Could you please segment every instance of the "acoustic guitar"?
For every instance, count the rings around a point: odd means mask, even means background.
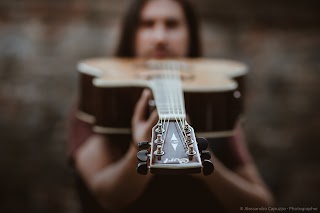
[[[137,167],[137,171],[141,174],[145,174],[149,171],[153,174],[189,174],[202,172],[206,175],[212,174],[214,167],[210,160],[210,152],[205,150],[208,146],[207,141],[203,137],[228,137],[232,136],[235,123],[242,111],[243,87],[244,76],[247,72],[247,68],[244,64],[230,60],[192,59],[158,60],[126,59],[113,58],[111,59],[98,58],[81,61],[77,66],[80,73],[80,104],[77,116],[81,119],[94,124],[94,132],[111,136],[121,136],[131,140],[131,119],[134,107],[144,88],[151,88],[159,118],[158,122],[152,129],[152,139],[148,142],[141,142],[139,146],[140,150],[137,155],[140,162]],[[192,121],[192,127],[189,123],[187,117]]]

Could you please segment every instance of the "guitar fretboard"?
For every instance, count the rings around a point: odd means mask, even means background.
[[[152,89],[157,109],[160,120],[166,120],[175,119],[184,120],[186,116],[185,111],[185,107],[181,81],[180,74],[180,70],[170,69],[164,69],[156,75],[151,78],[150,83],[150,88]]]

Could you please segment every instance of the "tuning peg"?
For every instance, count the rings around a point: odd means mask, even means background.
[[[139,161],[146,162],[148,158],[148,150],[141,150],[137,153],[137,157]]]
[[[205,150],[201,151],[201,159],[204,160],[209,160],[211,157],[211,153],[208,151]]]
[[[144,149],[145,150],[149,148],[151,146],[149,142],[145,141],[143,142],[139,142],[138,145],[139,149],[142,150]]]
[[[145,162],[141,162],[137,165],[137,169],[136,167],[138,173],[142,175],[146,175],[148,172],[147,163]]]
[[[208,142],[205,138],[201,137],[199,138],[197,138],[198,146],[200,153],[202,150],[206,150],[208,147]]]
[[[203,167],[203,174],[206,176],[211,174],[214,170],[214,166],[212,162],[208,160],[204,160],[202,163]]]

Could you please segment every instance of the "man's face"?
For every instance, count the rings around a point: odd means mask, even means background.
[[[139,24],[136,36],[135,45],[135,55],[138,57],[164,58],[173,57],[183,57],[187,56],[189,39],[186,20],[181,7],[180,4],[172,0],[149,0],[142,10]]]

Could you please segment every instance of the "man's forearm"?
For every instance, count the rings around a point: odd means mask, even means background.
[[[255,182],[248,180],[236,173],[228,169],[220,162],[216,160],[215,165],[216,169],[212,175],[202,177],[209,187],[210,189],[215,195],[225,206],[229,208],[231,212],[238,212],[240,207],[245,206],[263,206],[272,205],[273,201],[271,195],[262,183]]]
[[[106,208],[110,210],[114,210],[128,205],[138,198],[139,196],[144,190],[148,183],[151,178],[151,175],[141,175],[137,173],[136,168],[138,162],[136,157],[137,149],[132,145],[129,149],[125,156],[118,161],[110,165],[94,176],[92,188],[101,204]]]

